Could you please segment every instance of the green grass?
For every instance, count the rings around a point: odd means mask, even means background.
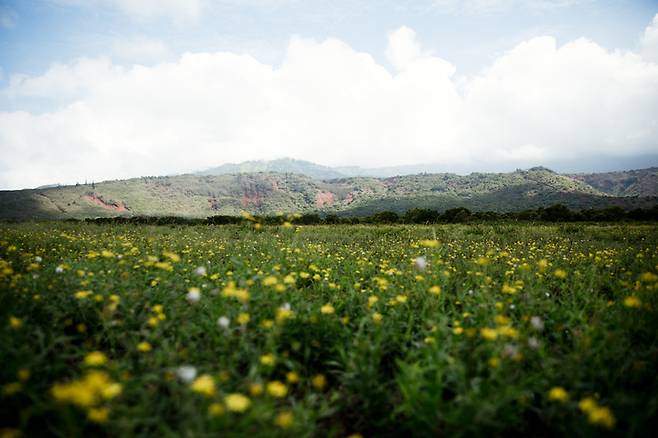
[[[0,239],[0,429],[29,436],[173,436],[347,436],[358,433],[364,436],[550,436],[649,436],[658,410],[658,329],[657,300],[658,234],[653,225],[510,225],[265,227],[258,231],[248,226],[194,227],[105,226],[58,223],[1,225]],[[242,412],[231,411],[229,393],[247,396],[251,404]],[[176,373],[181,365],[194,366],[201,379],[188,383]],[[103,352],[97,365],[84,364],[92,352]],[[188,292],[198,290],[201,300],[191,304]],[[419,270],[414,260],[423,256],[427,267]],[[226,329],[217,323],[221,316],[231,322]]]

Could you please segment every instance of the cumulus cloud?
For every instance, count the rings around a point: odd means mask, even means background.
[[[658,13],[654,17],[652,22],[645,30],[640,41],[640,47],[641,53],[646,60],[654,62],[658,62]]]
[[[432,6],[436,9],[444,13],[466,15],[476,15],[489,13],[503,11],[515,8],[523,8],[538,11],[543,11],[552,9],[569,7],[577,4],[586,2],[592,0],[433,0]]]
[[[140,63],[160,61],[169,55],[169,48],[163,41],[142,36],[116,39],[112,46],[112,53],[119,59],[132,62],[142,62]]]
[[[58,182],[67,183],[145,175],[158,175],[206,168],[223,162],[291,156],[331,165],[358,164],[368,166],[426,163],[499,165],[506,168],[561,159],[579,160],[594,156],[627,156],[658,152],[658,66],[631,52],[609,51],[584,38],[559,46],[553,37],[536,37],[513,47],[482,72],[472,77],[460,77],[452,64],[424,50],[412,29],[402,28],[390,33],[386,54],[396,70],[392,72],[367,53],[360,52],[335,38],[322,41],[292,38],[282,63],[276,67],[247,56],[226,52],[184,54],[175,62],[152,65],[117,66],[107,59],[81,60],[70,65],[57,65],[37,77],[13,76],[4,92],[19,105],[21,97],[59,99],[55,110],[39,114],[22,111],[0,112],[0,188],[16,188]]]

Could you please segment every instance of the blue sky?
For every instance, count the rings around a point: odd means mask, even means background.
[[[183,172],[231,161],[291,156],[331,165],[390,165],[432,162],[460,170],[509,169],[537,164],[575,162],[598,163],[658,156],[658,74],[658,3],[654,0],[352,0],[0,0],[0,141],[0,188],[17,188],[57,182]]]

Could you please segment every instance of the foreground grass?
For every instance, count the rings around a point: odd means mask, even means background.
[[[184,227],[109,226],[52,224],[2,225],[0,236],[0,428],[5,434],[78,436],[92,434],[133,435],[322,436],[550,435],[649,435],[658,407],[658,330],[657,305],[658,231],[651,225],[515,225],[266,227],[259,231],[246,227]]]

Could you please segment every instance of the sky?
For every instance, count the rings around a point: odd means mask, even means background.
[[[610,170],[658,165],[658,0],[80,0],[0,0],[0,190],[198,171],[229,162],[290,157],[326,165],[374,167],[433,163],[447,171],[507,171],[541,165],[564,171]]]

